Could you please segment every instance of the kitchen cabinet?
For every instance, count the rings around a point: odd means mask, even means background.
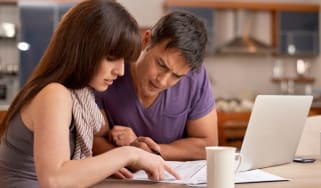
[[[309,55],[319,55],[319,18],[320,4],[305,4],[266,2],[267,3],[238,1],[234,2],[199,0],[164,0],[164,6],[166,10],[171,9],[174,7],[184,7],[184,9],[196,9],[208,12],[210,8],[215,16],[215,11],[226,9],[232,10],[239,9],[255,11],[268,11],[271,15],[271,36],[272,48],[277,50],[272,53],[278,55],[296,55],[300,56]],[[210,43],[211,51],[213,50],[215,41],[210,38],[211,45]],[[214,32],[212,32],[210,37],[214,37]],[[211,26],[215,27],[213,21]],[[214,31],[216,29],[210,28]]]
[[[253,10],[282,11],[306,11],[310,12],[311,11],[316,12],[320,9],[319,5],[314,4],[292,3],[285,3],[267,2],[261,3],[263,2],[237,1],[221,1],[201,0],[164,0],[164,9],[176,6],[193,7],[203,8],[222,9],[244,9]]]
[[[24,42],[29,45],[29,49],[20,52],[20,69],[21,71],[19,76],[20,78],[20,85],[22,86],[26,81],[31,73],[38,63],[48,45],[51,36],[52,36],[54,28],[54,21],[53,17],[54,11],[52,4],[43,4],[39,5],[33,4],[28,4],[21,3],[19,6],[21,22],[21,42]]]
[[[48,44],[59,21],[63,15],[72,5],[71,3],[66,3],[38,2],[21,2],[19,6],[21,22],[21,42],[24,42],[29,45],[29,49],[20,52],[20,85],[22,86],[26,81],[40,60],[48,45]]]
[[[303,11],[299,12],[295,11],[279,11],[278,14],[279,23],[278,27],[279,31],[278,30],[279,36],[279,53],[282,55],[296,55],[298,56],[313,55],[317,56],[319,53],[319,12],[307,12]]]
[[[217,111],[218,117],[218,125],[219,141],[219,145],[222,146],[233,146],[239,148],[241,147],[242,143],[245,133],[250,116],[251,112],[223,112]]]
[[[0,110],[0,121],[1,123],[7,113],[7,111]]]

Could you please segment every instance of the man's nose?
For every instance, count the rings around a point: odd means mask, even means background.
[[[169,74],[171,73],[167,72],[165,73],[160,73],[157,77],[157,81],[159,82],[160,86],[164,87],[165,86],[166,86],[169,80],[171,75]]]

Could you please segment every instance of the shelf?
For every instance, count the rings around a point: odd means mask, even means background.
[[[0,0],[0,4],[17,4],[19,2],[27,2],[31,0]],[[78,3],[81,1],[79,0],[46,0],[47,2],[62,3]],[[41,2],[40,0],[39,2]]]
[[[284,82],[293,81],[295,83],[300,83],[307,84],[314,83],[315,81],[315,79],[311,77],[305,77],[301,76],[303,77],[287,78],[289,77],[279,78],[272,78],[272,82],[277,83]]]
[[[244,9],[257,10],[278,11],[300,11],[319,12],[320,8],[320,5],[316,4],[303,4],[296,3],[298,4],[288,3],[268,3],[246,2],[235,2],[231,1],[227,2],[223,1],[203,0],[164,0],[164,7],[166,8],[174,6],[195,7],[202,8],[206,8],[227,9]]]

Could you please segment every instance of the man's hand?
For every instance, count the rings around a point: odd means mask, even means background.
[[[137,137],[136,135],[130,127],[123,126],[117,125],[115,125],[109,132],[109,140],[114,142],[116,146],[127,146],[134,141]]]
[[[149,137],[139,137],[133,141],[130,145],[133,146],[137,147],[149,152],[159,155],[161,155],[160,146]]]

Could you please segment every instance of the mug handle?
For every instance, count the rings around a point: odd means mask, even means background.
[[[238,173],[238,171],[242,161],[242,157],[240,153],[235,153],[235,159],[237,160],[237,164],[235,169],[235,173]]]

